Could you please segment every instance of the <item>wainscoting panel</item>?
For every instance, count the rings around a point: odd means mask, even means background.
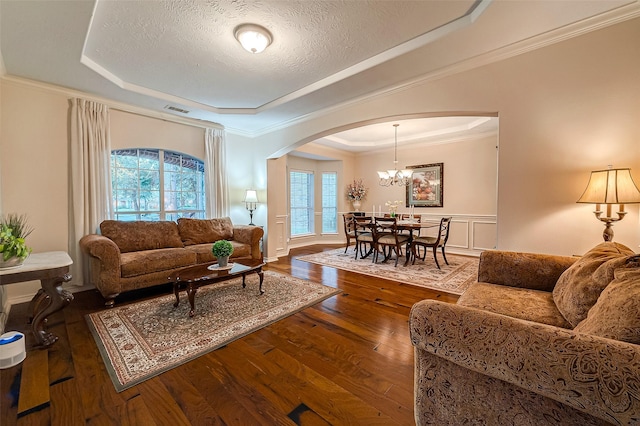
[[[493,215],[473,215],[451,214],[452,220],[449,238],[447,245],[447,251],[452,253],[477,256],[484,250],[494,248],[497,240],[497,218]],[[422,214],[422,222],[426,222],[440,224],[441,215]],[[423,231],[423,234],[430,235],[435,235],[437,228],[431,228]]]
[[[495,221],[474,221],[472,224],[472,228],[473,244],[472,249],[481,251],[495,248],[497,243],[497,225]]]
[[[276,216],[276,230],[275,230],[277,237],[277,244],[276,248],[278,255],[284,254],[284,255],[288,254],[287,241],[287,215],[282,215],[280,216]]]

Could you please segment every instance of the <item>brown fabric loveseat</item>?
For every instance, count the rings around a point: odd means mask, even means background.
[[[262,259],[260,244],[264,229],[257,226],[234,226],[229,217],[212,219],[198,219],[180,218],[177,222],[169,221],[145,221],[125,222],[109,220],[103,221],[100,226],[101,233],[84,236],[80,241],[81,248],[89,257],[89,279],[106,300],[106,306],[113,306],[115,298],[122,292],[168,283],[168,277],[174,270],[197,264],[212,262],[217,260],[211,251],[213,242],[223,239],[229,240],[235,248],[230,260],[253,259]]]
[[[460,298],[456,305],[427,299],[414,305],[410,317],[410,334],[415,350],[415,416],[417,424],[453,425],[466,424],[499,425],[640,425],[640,257],[623,245],[607,242],[599,245],[580,258],[537,254],[496,251],[482,252],[477,281]]]

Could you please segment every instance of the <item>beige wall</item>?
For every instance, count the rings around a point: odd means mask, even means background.
[[[399,167],[413,166],[443,162],[444,188],[443,207],[416,208],[414,213],[442,215],[460,214],[479,215],[495,215],[497,210],[497,134],[489,137],[474,138],[435,145],[418,143],[398,148]],[[380,206],[386,211],[385,202],[398,200],[402,202],[397,212],[401,213],[410,211],[405,207],[406,195],[406,187],[383,187],[379,185],[376,170],[385,170],[393,166],[393,149],[362,154],[357,157],[356,168],[358,175],[369,189],[369,193],[361,209],[371,213],[375,204],[377,211]]]
[[[41,89],[3,81],[2,94],[1,138],[2,152],[0,170],[2,182],[2,206],[5,213],[27,214],[30,225],[35,229],[27,240],[29,246],[36,252],[68,249],[68,149],[68,98],[57,93]],[[39,287],[37,281],[6,286],[9,300],[29,298]]]
[[[474,111],[499,114],[498,248],[559,254],[580,254],[601,241],[602,224],[592,215],[593,206],[575,204],[588,180],[589,172],[612,164],[618,167],[630,167],[636,182],[640,182],[640,46],[640,19],[635,19],[505,60],[448,77],[418,84],[345,107],[307,121],[261,137],[261,143],[273,147],[273,153],[286,151],[286,147],[307,141],[352,123],[383,117],[394,117],[414,113]],[[615,224],[616,240],[637,250],[640,243],[640,231],[637,205],[632,205],[624,221]]]
[[[177,151],[203,160],[205,155],[204,148],[204,128],[195,127],[183,124],[161,120],[136,114],[110,109],[111,149],[140,148],[153,148]]]
[[[228,166],[228,180],[230,211],[230,216],[235,224],[250,224],[249,214],[243,201],[247,189],[256,189],[259,202],[253,216],[253,223],[259,225],[267,225],[267,209],[266,205],[267,197],[267,171],[266,154],[262,153],[260,143],[247,137],[227,133],[227,142],[226,153]]]
[[[4,286],[0,286],[0,334],[3,334],[5,330],[4,328],[6,323],[7,317],[8,306],[7,301],[7,292]],[[2,102],[0,102],[0,159],[3,157],[2,138]],[[0,161],[0,215],[3,215],[4,213],[2,202],[2,162]],[[0,72],[4,72],[4,69],[1,57],[0,58]],[[2,84],[0,84],[0,101],[2,98]]]

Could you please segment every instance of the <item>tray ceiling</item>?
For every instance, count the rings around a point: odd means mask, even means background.
[[[255,136],[347,102],[437,73],[445,72],[471,60],[479,64],[511,49],[512,54],[615,21],[639,15],[639,3],[635,0],[510,1],[486,0],[426,1],[382,0],[336,1],[293,1],[226,0],[214,1],[121,1],[117,0],[79,1],[2,1],[0,5],[0,50],[7,74],[66,87],[116,101],[183,117],[220,123],[230,131]],[[234,38],[233,29],[244,22],[262,25],[273,34],[273,43],[261,55],[244,51]]]

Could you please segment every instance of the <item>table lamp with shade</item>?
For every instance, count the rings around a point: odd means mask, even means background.
[[[244,202],[247,210],[249,210],[250,216],[250,221],[249,225],[255,225],[253,222],[253,212],[256,210],[257,204],[259,201],[257,197],[257,190],[247,189],[245,195]]]
[[[577,203],[589,203],[596,204],[595,217],[605,223],[605,228],[603,232],[604,241],[612,241],[614,233],[612,227],[612,223],[622,220],[627,213],[625,210],[625,204],[635,204],[640,203],[640,191],[635,184],[631,175],[629,168],[614,169],[609,165],[609,169],[603,170],[592,171],[587,187]],[[619,209],[616,218],[612,217],[612,204],[619,204]],[[606,204],[606,216],[602,216],[601,204]]]

